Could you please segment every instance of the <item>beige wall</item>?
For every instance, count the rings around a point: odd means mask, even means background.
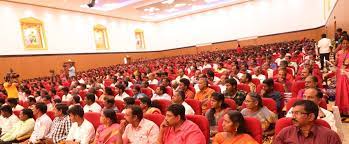
[[[336,5],[331,14],[326,24],[325,31],[328,35],[328,37],[329,37],[333,39],[334,37],[335,32],[337,28],[341,28],[346,31],[348,31],[349,29],[349,14],[348,10],[349,2],[348,0],[338,0]]]

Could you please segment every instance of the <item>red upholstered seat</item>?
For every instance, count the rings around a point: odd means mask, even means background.
[[[141,92],[145,94],[150,98],[151,98],[153,94],[151,89],[145,88],[141,88]]]
[[[144,115],[144,118],[152,121],[160,127],[161,123],[164,121],[165,117],[163,115],[157,114],[148,114]]]
[[[51,119],[52,120],[56,119],[55,118],[55,116],[54,111],[47,111],[46,113]]]
[[[18,118],[21,111],[20,110],[16,110],[12,112],[14,113],[12,114],[15,114]]]
[[[24,108],[28,108],[29,104],[27,101],[19,101],[19,105],[23,106]]]
[[[124,114],[122,113],[116,113],[116,114],[117,123],[121,123],[119,122],[124,119]]]
[[[238,84],[237,87],[238,90],[242,90],[246,92],[247,93],[251,92],[250,91],[250,87],[246,84]]]
[[[155,84],[149,84],[149,87],[155,91],[158,86]]]
[[[117,107],[120,112],[124,109],[126,105],[125,104],[123,101],[119,100],[115,100],[115,106]]]
[[[166,87],[166,93],[172,97],[173,96],[173,92],[172,88],[168,87]]]
[[[263,132],[261,124],[259,120],[255,118],[251,117],[247,117],[243,118],[245,119],[245,126],[250,133],[253,138],[258,142],[261,144],[262,144],[262,136],[263,136],[262,134]],[[222,122],[223,124],[223,118],[221,118],[218,122],[218,131],[221,132],[223,131]]]
[[[232,110],[236,110],[237,108],[236,102],[232,99],[228,98],[225,98],[224,100],[226,104],[230,105],[229,106]]]
[[[125,92],[131,97],[135,96],[134,95],[132,89],[125,89]]]
[[[305,89],[305,81],[297,81],[293,83],[292,90],[292,97],[295,98],[297,97],[299,90],[303,89],[304,87]]]
[[[100,113],[92,112],[88,112],[84,114],[84,118],[90,122],[91,122],[95,129],[96,130],[100,124],[100,115],[101,117]]]
[[[284,118],[286,117],[279,119],[276,123],[275,128],[275,132],[274,136],[275,136],[284,128],[292,125],[293,124],[292,122],[292,118]],[[330,125],[325,121],[320,119],[316,119],[315,124],[321,125],[330,129],[331,129]]]
[[[255,78],[252,78],[252,83],[256,85],[257,86],[261,83],[259,79]]]
[[[296,101],[300,100],[302,99],[292,98],[291,99],[290,98],[286,104],[286,111],[289,111],[290,109]],[[326,109],[327,109],[327,104],[325,100],[321,99],[320,103],[319,104],[320,107]]]
[[[164,115],[166,114],[167,108],[173,103],[171,101],[162,99],[157,99],[159,100],[155,100],[153,101],[158,101],[158,102],[160,106],[161,113]]]
[[[214,90],[216,91],[214,92],[220,93],[221,91],[220,87],[217,85],[210,85],[209,87]]]
[[[198,125],[201,130],[203,133],[206,139],[207,143],[207,144],[209,143],[210,133],[209,123],[206,117],[201,115],[186,115],[186,118],[191,121]]]
[[[201,115],[202,112],[201,105],[200,101],[192,99],[186,99],[185,102],[189,104],[193,109],[194,110],[196,115]]]

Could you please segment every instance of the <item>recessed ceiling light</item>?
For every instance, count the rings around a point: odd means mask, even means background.
[[[185,3],[178,3],[177,5],[176,3],[174,7],[177,8],[182,7],[188,5]]]
[[[171,4],[176,0],[167,0],[160,3],[164,4]]]

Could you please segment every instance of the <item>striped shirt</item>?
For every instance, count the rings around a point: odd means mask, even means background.
[[[69,132],[69,130],[72,124],[69,118],[69,116],[64,116],[63,118],[57,117],[54,119],[52,124],[48,135],[47,136],[48,138],[52,138],[52,139],[54,143],[58,143],[66,139]]]

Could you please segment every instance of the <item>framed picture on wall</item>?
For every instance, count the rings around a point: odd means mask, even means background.
[[[102,50],[109,49],[109,44],[107,32],[106,26],[105,28],[104,26],[99,24],[94,26],[94,35],[96,47],[97,50]]]
[[[145,44],[144,35],[144,31],[141,29],[136,29],[135,32],[136,45],[136,49],[145,49]]]
[[[23,42],[24,44],[24,48],[30,50],[47,50],[47,47],[45,33],[43,25],[43,22],[39,20],[32,17],[27,17],[29,18],[24,18],[20,19],[21,30]]]

